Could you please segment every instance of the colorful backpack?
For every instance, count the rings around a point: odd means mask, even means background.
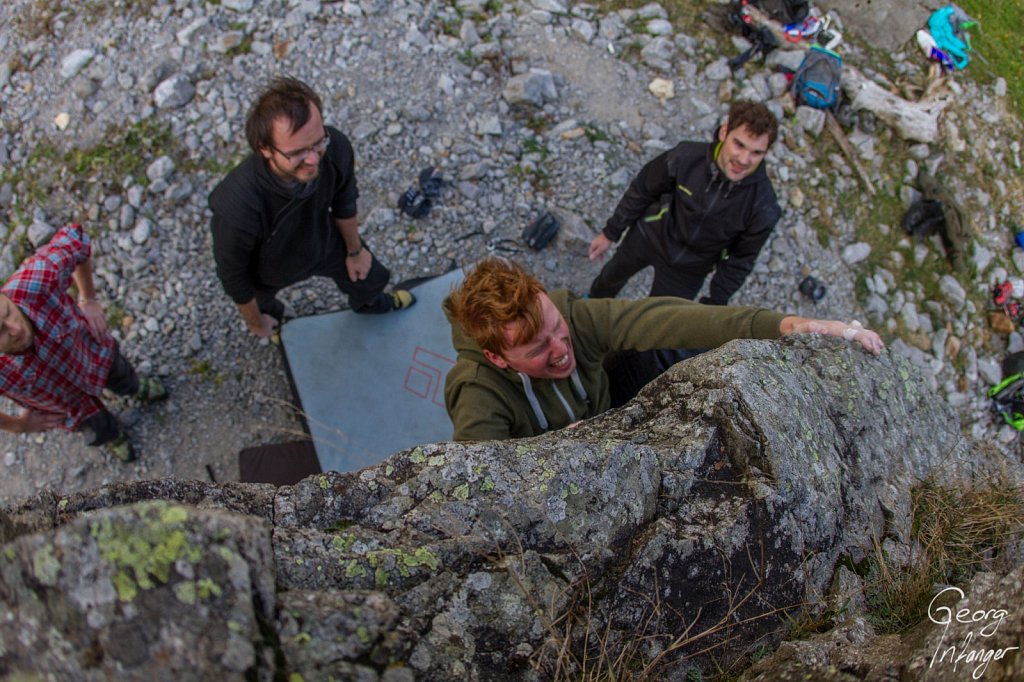
[[[840,88],[842,65],[842,59],[838,54],[815,45],[809,49],[792,80],[792,92],[798,104],[804,104],[819,109],[834,109],[838,107],[841,95]]]

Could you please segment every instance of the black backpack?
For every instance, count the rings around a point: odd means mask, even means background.
[[[840,86],[841,82],[842,60],[837,53],[815,46],[808,50],[792,81],[792,92],[798,104],[805,104],[814,108],[835,110],[839,105],[841,97]]]
[[[779,22],[784,26],[803,21],[807,16],[809,12],[809,0],[754,0],[753,4],[761,9],[773,19]]]

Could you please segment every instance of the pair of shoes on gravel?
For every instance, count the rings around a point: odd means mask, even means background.
[[[403,289],[398,289],[391,292],[392,302],[392,311],[398,311],[406,309],[410,307],[415,303],[417,299],[410,291]]]
[[[131,442],[127,435],[122,432],[115,438],[104,444],[103,447],[108,453],[116,459],[127,464],[137,459],[137,455]]]
[[[143,402],[149,403],[162,401],[167,399],[168,395],[168,391],[158,379],[147,377],[141,377],[139,380],[139,385],[138,389],[134,395],[135,398]]]

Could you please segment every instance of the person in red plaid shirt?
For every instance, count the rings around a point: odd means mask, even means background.
[[[0,289],[0,393],[25,408],[18,416],[0,413],[0,428],[17,433],[41,432],[60,427],[85,433],[88,446],[104,445],[111,454],[125,462],[137,458],[130,441],[99,397],[104,387],[121,396],[132,396],[147,402],[165,399],[168,391],[155,379],[139,378],[130,363],[121,355],[117,342],[107,332],[103,309],[97,300],[93,278],[89,238],[80,225],[69,225],[58,231],[51,241],[26,260]],[[78,290],[77,306],[68,291],[73,280]]]

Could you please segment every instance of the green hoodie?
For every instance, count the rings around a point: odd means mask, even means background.
[[[500,369],[485,358],[479,346],[452,323],[452,340],[458,359],[446,376],[445,405],[454,425],[454,441],[497,440],[538,435],[605,412],[610,406],[609,379],[601,363],[612,351],[669,348],[712,348],[737,338],[778,338],[782,314],[751,307],[709,306],[674,297],[657,297],[638,300],[582,299],[564,289],[548,294],[568,324],[577,368],[571,377],[559,380],[533,379],[508,368]],[[451,323],[448,300],[442,305]]]

